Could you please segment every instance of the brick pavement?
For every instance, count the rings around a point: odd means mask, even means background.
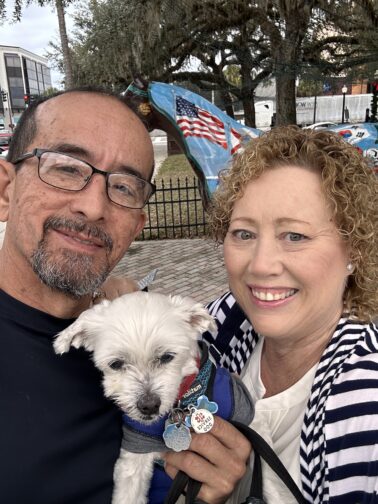
[[[155,280],[149,289],[164,293],[186,295],[204,303],[208,302],[217,297],[228,289],[227,279],[223,263],[221,247],[217,248],[212,241],[201,239],[178,239],[176,240],[161,240],[139,241],[133,243],[129,250],[114,271],[115,273],[129,276],[137,280],[141,279],[153,269],[158,268],[158,272]]]

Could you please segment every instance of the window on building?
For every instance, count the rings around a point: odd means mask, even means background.
[[[13,109],[17,109],[24,108],[24,102],[23,98],[24,90],[22,75],[21,59],[18,55],[10,53],[9,54],[5,53],[4,55],[5,61],[6,71],[8,78],[8,85],[9,93],[8,100],[10,100],[10,104]]]

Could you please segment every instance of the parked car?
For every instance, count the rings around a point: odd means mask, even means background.
[[[333,122],[320,122],[307,126],[306,126],[302,129],[306,129],[319,130],[326,129],[330,127],[337,126],[337,124]]]
[[[8,148],[4,148],[0,147],[0,157],[2,158],[6,158],[8,152]]]
[[[11,140],[12,134],[13,133],[8,130],[0,130],[0,148],[4,149],[9,147],[9,144]]]

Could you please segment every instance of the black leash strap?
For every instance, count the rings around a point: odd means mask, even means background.
[[[261,504],[264,504],[263,497],[262,473],[261,457],[255,451],[254,465],[251,484],[250,493],[248,499],[256,499],[251,502],[259,502],[258,499],[260,500]],[[244,504],[249,504],[249,500]]]
[[[194,504],[197,496],[200,490],[202,483],[195,480],[189,477],[183,472],[179,471],[174,480],[171,486],[168,494],[165,499],[164,504],[173,504],[177,501],[181,494],[185,492],[185,504]]]
[[[175,504],[178,499],[184,490],[189,481],[189,477],[183,472],[179,471],[173,481],[169,491],[165,499],[164,504]]]
[[[236,421],[230,421],[250,442],[254,450],[255,458],[250,494],[243,504],[266,504],[263,498],[263,490],[262,477],[261,458],[265,461],[284,483],[293,495],[299,504],[308,504],[298,487],[276,454],[263,438],[254,430]],[[200,489],[201,483],[190,478],[184,473],[180,471],[176,476],[172,484],[169,492],[163,504],[175,504],[181,494],[185,491],[185,487],[187,487],[185,504],[194,504]]]
[[[299,504],[306,504],[306,500],[298,487],[276,454],[263,438],[254,430],[238,422],[232,421],[231,423],[249,440],[253,448],[255,454],[255,458],[260,459],[260,457],[265,460],[265,461],[284,483],[293,495]],[[259,460],[257,470],[254,466],[250,495],[243,504],[250,504],[259,502],[263,503],[262,484],[261,461]],[[251,498],[256,500],[250,500]]]
[[[185,504],[190,504],[199,502],[196,499],[202,485],[202,483],[195,480],[191,478],[189,478],[188,487],[186,493],[186,495]]]

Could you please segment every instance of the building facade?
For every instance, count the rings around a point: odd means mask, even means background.
[[[0,129],[12,129],[25,109],[30,98],[42,94],[52,87],[50,70],[47,64],[47,59],[18,47],[6,46],[0,46]]]

